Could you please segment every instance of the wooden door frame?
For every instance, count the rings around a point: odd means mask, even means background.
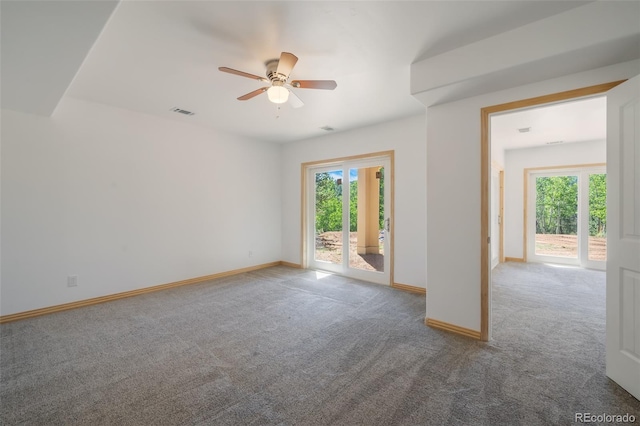
[[[521,100],[481,108],[481,174],[480,178],[481,208],[480,216],[481,226],[481,276],[480,288],[481,302],[480,340],[489,341],[489,323],[490,307],[489,293],[491,260],[489,246],[489,193],[491,161],[490,156],[490,143],[489,122],[491,114],[559,102],[604,93],[627,80],[621,80],[612,82]]]
[[[498,243],[499,244],[498,251],[498,263],[505,263],[504,248],[504,182],[504,167],[498,163],[492,161],[491,168],[498,171],[499,185],[499,214],[500,218],[499,229],[499,235],[500,235]]]
[[[500,230],[499,253],[499,263],[505,263],[504,246],[504,226],[505,218],[504,213],[505,195],[504,178],[505,174],[504,169],[500,169],[499,175],[500,183],[499,181],[500,193],[500,207],[499,205],[500,213]]]
[[[350,161],[386,157],[389,159],[390,169],[388,180],[390,194],[389,207],[389,227],[390,231],[389,246],[389,286],[393,286],[394,282],[394,252],[395,230],[394,224],[395,210],[395,194],[394,190],[395,182],[395,167],[394,160],[395,150],[391,150],[357,155],[306,162],[301,164],[301,240],[300,251],[301,267],[306,269],[308,266],[308,255],[307,251],[308,239],[308,193],[307,188],[308,184],[307,179],[309,169],[323,165],[331,166],[331,165]],[[384,178],[387,179],[386,173]]]

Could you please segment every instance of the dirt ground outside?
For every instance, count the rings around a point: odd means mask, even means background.
[[[315,259],[335,263],[341,263],[343,250],[342,235],[341,231],[320,233],[316,238],[316,244]],[[384,269],[384,250],[382,238],[379,240],[380,254],[371,254],[359,255],[357,252],[357,232],[350,232],[349,250],[350,260],[349,267],[358,269],[382,272]]]
[[[536,234],[536,242],[535,246],[536,254],[540,255],[577,258],[577,236],[560,234]],[[335,263],[341,263],[343,247],[341,231],[322,233],[316,237],[316,246],[315,259]],[[371,254],[361,255],[357,254],[357,232],[351,232],[349,244],[350,256],[350,267],[358,269],[383,272],[384,258],[384,250],[382,238],[380,242],[380,254]],[[589,260],[606,261],[606,237],[589,237]]]
[[[535,245],[535,254],[540,255],[566,257],[577,257],[578,247],[577,235],[549,234],[536,234]],[[593,237],[589,236],[589,248],[588,259],[606,261],[606,237]]]

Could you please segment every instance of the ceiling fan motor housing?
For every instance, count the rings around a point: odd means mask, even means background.
[[[277,73],[278,63],[279,65],[279,59],[273,59],[265,63],[267,69],[266,74],[267,78],[273,83],[283,83],[286,82],[287,76],[282,75]],[[278,84],[276,85],[282,85]]]

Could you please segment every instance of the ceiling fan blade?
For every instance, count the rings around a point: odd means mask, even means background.
[[[262,93],[267,91],[268,87],[263,87],[259,89],[258,89],[237,98],[237,99],[242,101],[250,99]]]
[[[288,52],[282,52],[279,60],[277,68],[276,73],[288,78],[293,68],[299,59],[294,55]]]
[[[266,82],[268,81],[266,78],[262,77],[252,74],[240,71],[226,67],[218,67],[219,71],[220,71],[236,75],[253,79]]]
[[[289,90],[289,99],[290,105],[294,108],[299,108],[303,106],[304,106],[304,102],[291,90]]]
[[[295,88],[315,89],[332,90],[337,87],[337,83],[332,80],[295,80],[291,82],[291,86]]]

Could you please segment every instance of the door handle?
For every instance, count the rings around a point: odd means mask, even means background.
[[[386,218],[388,219],[385,219],[385,229],[388,233],[390,230],[390,218]]]

